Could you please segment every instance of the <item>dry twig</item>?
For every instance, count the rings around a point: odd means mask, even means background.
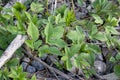
[[[37,57],[32,55],[31,50],[26,46],[24,46],[25,50],[24,51],[26,55],[29,55],[27,56],[39,62],[49,69],[50,70],[55,72],[60,75],[69,80],[74,80],[72,77],[66,74],[55,68],[50,66],[44,62],[39,58],[37,58]]]
[[[0,68],[9,60],[17,49],[23,44],[26,39],[26,36],[21,35],[17,35],[15,39],[12,41],[8,47],[4,52],[0,58]]]

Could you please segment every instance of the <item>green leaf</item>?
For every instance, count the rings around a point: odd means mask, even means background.
[[[52,45],[56,45],[58,47],[62,48],[66,46],[67,44],[63,41],[65,40],[60,39],[57,39],[53,40],[49,40],[49,44]]]
[[[97,54],[101,53],[101,51],[98,45],[92,44],[88,44],[88,49],[93,52]]]
[[[81,26],[76,26],[76,29],[78,36],[79,37],[77,42],[80,43],[82,43],[85,39],[85,32],[84,34],[83,30]]]
[[[62,54],[58,48],[54,47],[50,47],[46,45],[45,45],[41,47],[40,47],[38,51],[39,51],[39,56],[42,56],[47,53],[48,55],[48,53],[58,55],[62,55]]]
[[[34,49],[33,41],[31,40],[26,40],[25,43],[27,46],[33,49]]]
[[[120,60],[120,53],[118,53],[115,58],[118,60]]]
[[[65,48],[65,54],[67,58],[66,63],[67,70],[70,70],[72,68],[71,59],[70,61],[71,55],[70,48],[66,47]]]
[[[105,33],[103,32],[98,32],[97,34],[93,36],[95,39],[102,41],[106,41],[108,39],[105,37]]]
[[[79,68],[79,67],[83,68],[81,67],[90,67],[90,63],[89,62],[90,58],[90,54],[84,53],[80,53],[80,54],[76,56],[74,61],[74,65]]]
[[[30,22],[27,30],[28,35],[31,37],[33,41],[36,41],[39,37],[39,31],[37,27],[32,23],[34,22]]]
[[[64,13],[64,18],[67,26],[71,26],[69,25],[76,20],[76,18],[73,10],[69,10],[67,7]]]
[[[55,19],[55,16],[52,15],[48,17],[48,21],[51,25]]]
[[[77,0],[78,4],[81,6],[82,6],[84,1],[82,0]]]
[[[83,53],[79,53],[81,54],[77,56],[77,58],[79,61],[83,61],[87,62],[91,65],[94,66],[94,64],[95,58],[96,58],[94,53],[87,53],[81,52]],[[82,67],[82,64],[81,65]]]
[[[34,13],[39,13],[43,11],[44,9],[42,4],[33,2],[32,3],[30,6],[31,11],[36,12]]]
[[[26,32],[23,22],[19,21],[17,23],[17,28],[19,33],[22,34],[26,34]]]
[[[90,67],[90,64],[88,62],[84,61],[80,61],[80,63],[83,65],[81,66]]]
[[[76,31],[72,30],[67,34],[67,37],[73,41],[73,42],[77,40],[78,39],[78,35]]]
[[[95,68],[93,66],[92,68],[87,71],[91,74],[88,75],[92,75],[95,74],[93,75],[97,74]]]
[[[10,19],[13,17],[9,14],[3,14],[2,17],[4,17],[4,18],[9,20]]]
[[[61,19],[61,14],[59,14],[55,17],[55,21],[57,25],[60,21]]]
[[[48,24],[48,20],[44,19],[41,20],[43,24]]]
[[[82,53],[79,54],[77,58],[80,60],[87,60],[90,54],[82,52]]]
[[[35,49],[37,50],[42,43],[42,41],[40,40],[38,40],[33,43],[35,44],[33,44]]]
[[[59,39],[63,36],[64,30],[65,29],[61,26],[56,26],[58,27],[53,28],[52,35],[50,36],[51,38],[49,39]]]
[[[2,8],[4,7],[0,6],[0,12],[4,9]]]
[[[34,74],[31,79],[32,80],[36,80],[36,76]]]
[[[112,56],[111,55],[110,60],[111,62],[115,63],[116,61],[114,57]]]
[[[85,70],[84,69],[84,73],[87,80],[88,79],[90,78],[90,73],[89,72],[91,71]]]
[[[113,15],[109,15],[107,21],[105,21],[109,24],[107,25],[114,26],[118,26],[118,19],[117,18],[112,16]]]
[[[14,73],[16,72],[11,69],[12,73],[12,74],[7,75],[12,78],[14,78],[18,77],[17,74],[18,73]]]
[[[83,37],[85,37],[83,30],[81,26],[76,26],[76,30],[78,33],[79,34]]]
[[[72,62],[74,61],[74,66],[78,68],[82,67],[81,66],[80,61],[79,59],[74,59]]]
[[[17,66],[19,63],[19,59],[18,58],[15,58],[11,59],[11,60],[7,62],[6,66],[11,67]]]
[[[107,40],[106,43],[108,47],[109,49],[111,45],[111,41],[109,40]],[[113,46],[113,45],[112,44],[112,46]]]
[[[39,54],[38,54],[40,57],[45,55],[45,54],[49,53],[49,46],[47,45],[45,45],[41,47],[38,49]]]
[[[15,9],[13,7],[12,11],[15,17],[19,20],[21,20],[21,13]]]
[[[7,28],[8,31],[13,34],[17,34],[18,32],[18,30],[16,26],[12,26],[10,24]]]
[[[90,63],[93,67],[94,63],[95,59],[96,59],[96,55],[93,53],[91,53],[88,58],[89,65]]]
[[[96,26],[92,26],[91,35],[92,36],[94,36],[98,31]]]
[[[81,45],[80,44],[76,44],[70,47],[70,51],[72,54],[72,56],[78,53],[81,47]]]
[[[25,12],[26,15],[29,20],[32,21],[31,18],[32,18],[30,14],[31,13]]]
[[[22,66],[18,66],[16,67],[11,67],[10,70],[10,74],[8,75],[9,77],[14,79],[17,80],[27,80],[24,78],[28,75],[27,74],[26,72],[23,72]]]
[[[46,38],[46,43],[48,43],[51,35],[52,35],[53,31],[52,33],[53,27],[51,23],[48,23],[45,28],[44,31]]]
[[[58,41],[59,40],[61,42],[60,38],[62,37],[64,32],[64,28],[62,26],[58,26],[54,28],[53,27],[51,23],[48,23],[46,27],[45,28],[44,32],[46,37],[46,43],[48,43],[55,42],[51,40],[57,40]]]
[[[95,14],[92,14],[93,18],[94,16],[95,22],[95,23],[102,24],[103,24],[103,20],[100,18],[101,17]]]
[[[112,11],[111,8],[113,6],[110,1],[106,0],[96,0],[93,2],[93,6],[95,10],[95,13],[102,15],[104,15],[108,14]]]
[[[98,32],[97,26],[93,25],[89,34],[90,39],[95,39],[95,37]]]
[[[3,80],[9,80],[9,76],[7,75],[9,75],[9,71],[7,67],[4,67],[4,69],[0,70],[0,79]]]
[[[66,55],[64,56],[62,56],[61,60],[66,61],[68,58]]]
[[[2,56],[3,52],[3,50],[0,50],[0,56]]]
[[[111,32],[113,34],[119,34],[119,33],[115,28],[111,26],[107,26],[105,29],[107,30],[105,31]]]
[[[62,5],[58,8],[56,9],[56,13],[60,14],[58,13],[60,13],[63,18],[64,14],[64,13],[66,9],[66,5],[64,4]]]
[[[120,0],[118,0],[118,1],[120,5]]]
[[[75,42],[79,43],[83,42],[85,38],[85,36],[84,32],[83,32],[81,27],[80,26],[76,26],[76,30],[70,30],[72,31],[68,32],[67,37],[73,41],[73,43],[77,43]]]
[[[15,34],[25,34],[25,31],[22,25],[19,24],[21,23],[17,23],[17,26],[13,26],[11,25],[7,26],[7,29],[10,33]]]
[[[38,19],[38,15],[36,14],[35,13],[32,17],[32,22],[38,26],[40,26],[36,24],[38,24],[39,21],[40,23],[40,19]]]
[[[62,55],[59,49],[55,47],[49,47],[49,52],[52,54],[58,55]]]
[[[114,16],[111,20],[111,23],[109,23],[113,26],[118,26],[118,18],[117,20]]]
[[[16,2],[13,6],[13,8],[17,10],[18,11],[26,10],[26,7],[22,4],[18,2]]]
[[[68,69],[69,71],[72,67],[71,60],[69,58],[66,62],[67,71]]]
[[[114,72],[120,79],[120,64],[119,64],[115,66],[114,67]]]

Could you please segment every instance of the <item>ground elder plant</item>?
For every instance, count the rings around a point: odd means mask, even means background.
[[[115,63],[114,70],[115,73],[118,77],[120,74],[120,66],[119,62],[120,56],[120,46],[119,33],[116,29],[116,26],[118,26],[118,19],[120,15],[120,9],[119,5],[115,5],[112,1],[104,0],[95,0],[94,2],[90,4],[92,6],[92,10],[88,12],[88,18],[84,18],[80,20],[77,20],[75,16],[74,10],[70,9],[65,5],[63,5],[55,10],[55,14],[53,15],[49,13],[49,15],[43,14],[41,13],[45,10],[43,5],[42,4],[33,2],[30,6],[30,10],[28,11],[27,12],[26,6],[20,3],[15,3],[11,9],[5,9],[1,7],[0,8],[1,13],[0,14],[0,44],[0,51],[1,55],[2,53],[10,42],[15,36],[15,35],[19,34],[28,35],[28,39],[24,42],[28,47],[32,49],[32,51],[37,53],[37,56],[42,57],[46,54],[55,55],[60,57],[60,59],[55,63],[58,67],[63,68],[69,71],[72,67],[75,67],[82,70],[84,77],[88,78],[96,74],[96,72],[94,68],[94,62],[97,54],[101,54],[102,53],[101,48],[102,45],[98,45],[100,44],[104,44],[109,49],[113,49],[117,48],[117,54],[115,58],[111,56],[105,59],[107,59]],[[15,60],[12,60],[14,66],[10,65],[8,66],[6,63],[4,70],[0,70],[0,80],[4,79],[9,80],[10,77],[14,80],[29,80],[25,77],[26,73],[24,73],[25,75],[23,75],[21,66],[19,66],[19,61]],[[77,0],[81,7],[83,4],[83,0]],[[33,76],[32,80],[35,80],[35,76]],[[1,10],[5,11],[4,15]],[[39,16],[40,13],[43,16]],[[62,61],[62,63],[59,62]],[[120,2],[119,0],[117,1]],[[18,53],[19,55],[19,50]]]

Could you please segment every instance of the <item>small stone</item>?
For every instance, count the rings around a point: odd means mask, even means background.
[[[28,64],[29,63],[23,62],[21,64],[23,68],[24,72],[25,71]]]
[[[113,73],[109,73],[111,74],[103,75],[103,77],[104,79],[109,80],[119,80],[117,76]]]
[[[90,0],[92,4],[95,0]]]
[[[25,62],[30,62],[30,59],[26,57],[25,57],[21,60]]]
[[[36,71],[35,67],[31,66],[28,66],[27,68],[27,72],[32,73],[36,72]]]
[[[103,57],[102,54],[98,54],[97,56],[96,54],[96,60],[98,60],[103,61]]]
[[[33,60],[31,63],[32,67],[33,66],[38,70],[43,70],[44,68],[44,67],[40,62]]]
[[[100,61],[95,61],[94,64],[96,71],[98,74],[104,74],[104,73],[106,70],[106,64],[104,62]]]
[[[77,12],[76,15],[76,17],[79,21],[81,14],[81,12]]]
[[[80,68],[76,68],[74,65],[69,71],[74,74],[81,75],[83,75],[83,73],[81,69]]]

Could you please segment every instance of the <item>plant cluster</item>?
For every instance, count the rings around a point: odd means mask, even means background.
[[[41,57],[45,55],[45,54],[56,55],[60,57],[60,59],[55,63],[58,67],[63,68],[70,70],[72,67],[81,68],[86,78],[88,78],[94,74],[95,75],[96,73],[94,67],[94,62],[97,54],[101,54],[102,53],[101,48],[101,46],[105,46],[109,49],[116,49],[117,53],[116,57],[115,58],[110,55],[110,57],[106,60],[108,60],[112,61],[115,65],[114,70],[115,72],[119,77],[120,73],[120,66],[119,62],[120,58],[120,46],[119,33],[116,29],[116,26],[118,26],[118,21],[120,14],[120,9],[119,5],[115,5],[112,1],[104,0],[95,0],[91,5],[93,9],[90,11],[87,17],[80,20],[76,19],[74,10],[70,9],[65,5],[63,5],[55,10],[55,14],[53,15],[47,12],[44,15],[43,12],[45,12],[44,5],[42,4],[33,2],[30,6],[30,10],[28,12],[26,6],[17,2],[13,5],[12,9],[6,9],[2,7],[0,7],[0,46],[0,53],[4,53],[3,52],[11,41],[17,34],[21,34],[29,36],[28,37],[28,38],[25,42],[26,45],[31,48],[33,52],[36,52],[39,57]],[[0,70],[0,76],[1,80],[5,79],[10,80],[7,78],[12,78],[15,80],[28,80],[26,77],[25,79],[26,73],[22,72],[22,68],[19,63],[19,60],[10,60],[13,61],[12,63],[8,62],[5,66],[4,70]],[[83,0],[78,0],[78,2],[82,7]],[[21,49],[16,53],[20,54]],[[11,66],[14,62],[15,66]],[[35,76],[31,79],[35,80]],[[59,62],[62,61],[62,64]],[[120,2],[120,0],[117,1]]]

